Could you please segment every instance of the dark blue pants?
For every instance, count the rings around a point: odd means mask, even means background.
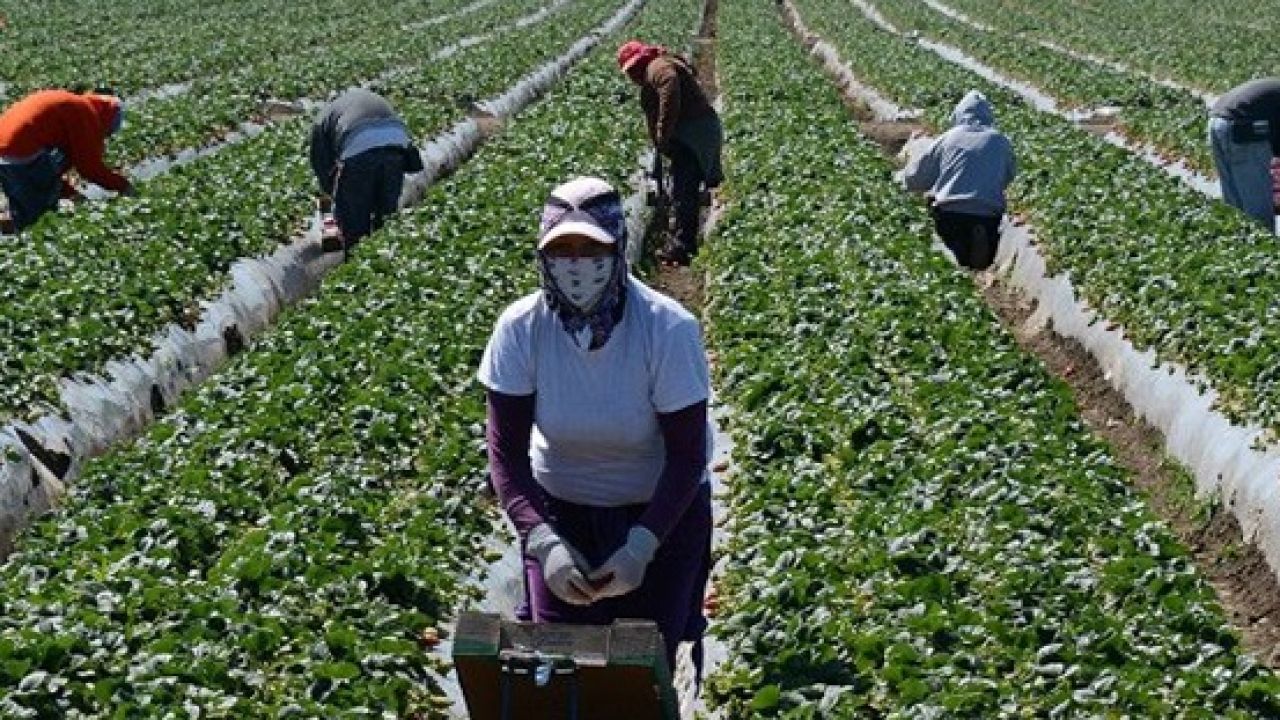
[[[346,241],[352,243],[368,235],[382,226],[386,218],[397,211],[405,173],[405,160],[403,149],[386,147],[372,149],[340,162],[336,172],[334,192],[334,215]]]
[[[67,163],[63,152],[56,148],[43,151],[35,159],[23,164],[0,164],[0,185],[8,199],[11,217],[17,230],[22,230],[34,223],[46,212],[56,208],[61,195],[62,184],[61,179]]]
[[[670,159],[671,190],[672,208],[675,221],[674,243],[690,255],[696,253],[699,243],[699,229],[702,186],[705,180],[701,166],[694,152],[678,141],[672,143],[669,155]]]
[[[627,595],[605,599],[588,606],[576,606],[564,602],[547,589],[539,562],[526,554],[524,558],[527,607],[518,611],[523,621],[606,625],[619,618],[642,618],[656,622],[665,640],[668,662],[674,667],[676,649],[681,641],[698,642],[708,626],[702,608],[710,567],[710,550],[712,522],[709,484],[703,484],[698,494],[659,549],[647,569],[641,586]],[[549,524],[570,544],[582,553],[594,569],[625,543],[629,530],[644,512],[645,504],[606,508],[583,506],[546,496]]]

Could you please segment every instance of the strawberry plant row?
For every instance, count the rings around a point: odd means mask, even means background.
[[[430,191],[423,206],[394,220],[330,277],[323,293],[303,303],[211,384],[198,390],[134,446],[93,463],[60,512],[35,525],[0,572],[0,707],[11,714],[40,713],[70,717],[122,713],[208,712],[234,716],[333,716],[348,712],[389,718],[432,712],[431,671],[440,663],[418,643],[423,628],[437,626],[469,593],[460,579],[476,569],[495,515],[477,495],[484,471],[482,394],[471,378],[492,325],[506,303],[537,285],[530,254],[539,210],[548,188],[577,173],[596,173],[624,188],[643,143],[635,107],[610,101],[622,85],[611,52],[599,52],[453,177]],[[674,45],[696,15],[696,2],[655,4],[633,31]]]
[[[1080,296],[1106,320],[1124,326],[1128,338],[1140,349],[1153,349],[1159,360],[1176,362],[1203,376],[1218,394],[1218,408],[1233,419],[1280,431],[1280,326],[1265,320],[1280,313],[1280,245],[1236,211],[1201,195],[1147,162],[1055,116],[1026,107],[1019,97],[918,47],[891,36],[842,4],[801,0],[796,3],[808,25],[836,46],[859,78],[903,106],[924,108],[935,127],[946,128],[953,105],[971,88],[981,89],[995,103],[998,123],[1014,143],[1021,171],[1010,192],[1017,211],[1032,220],[1052,273],[1068,273]]]
[[[974,293],[972,282],[924,241],[930,218],[896,187],[878,147],[859,135],[835,90],[762,4],[721,4],[719,63],[732,137],[729,206],[707,257],[711,346],[718,355],[720,387],[729,404],[739,470],[731,481],[729,536],[719,627],[734,659],[711,679],[712,698],[726,717],[1260,717],[1280,712],[1280,681],[1243,654],[1207,584],[1196,574],[1185,549],[1150,514],[1104,446],[1081,423],[1067,389],[1021,351]]]
[[[122,165],[208,145],[246,121],[271,119],[262,104],[267,100],[290,102],[305,98],[324,99],[327,94],[402,67],[407,72],[417,72],[433,52],[463,37],[500,28],[544,5],[544,0],[508,0],[482,13],[463,13],[444,22],[414,30],[403,29],[403,13],[379,14],[381,25],[370,32],[336,32],[325,43],[300,45],[274,54],[249,55],[246,61],[225,73],[195,79],[187,92],[170,98],[149,101],[134,107],[128,124],[109,145],[109,155]],[[466,5],[463,0],[451,0],[447,11]]]
[[[449,0],[391,0],[367,7],[352,5],[337,7],[321,0],[281,3],[247,0],[214,4],[136,0],[103,6],[78,3],[5,3],[5,27],[0,35],[0,75],[11,83],[9,97],[37,87],[88,84],[108,85],[129,96],[162,85],[233,71],[248,59],[287,55],[305,47],[340,46],[347,37],[374,38],[397,29],[408,18],[431,17],[461,4]]]
[[[1157,85],[1145,79],[1092,64],[1046,48],[1008,32],[983,32],[932,9],[922,0],[879,0],[874,6],[899,28],[954,46],[1011,77],[1034,85],[1054,97],[1063,108],[1086,112],[1106,106],[1120,107],[1116,128],[1131,139],[1154,146],[1166,154],[1185,161],[1201,171],[1213,171],[1213,163],[1205,136],[1206,108],[1202,99],[1191,93]]]
[[[1267,13],[1242,12],[1228,5],[1181,0],[1144,0],[1092,4],[1086,7],[1063,0],[1009,0],[995,5],[979,0],[948,0],[947,4],[987,24],[1123,62],[1156,74],[1219,93],[1275,67],[1278,59],[1273,40],[1278,23]]]
[[[201,300],[214,296],[227,283],[226,270],[234,259],[263,253],[296,234],[308,214],[314,183],[306,164],[304,144],[309,120],[282,123],[258,136],[148,182],[140,198],[124,198],[67,216],[48,218],[35,225],[23,242],[0,251],[0,344],[8,348],[0,374],[0,417],[30,417],[41,404],[58,404],[58,378],[74,372],[98,373],[107,361],[154,348],[153,335],[171,323],[190,323]],[[465,116],[464,101],[495,94],[557,53],[615,9],[609,0],[590,0],[561,22],[540,24],[504,37],[496,48],[481,44],[440,60],[385,90],[398,104],[415,135],[425,140]]]

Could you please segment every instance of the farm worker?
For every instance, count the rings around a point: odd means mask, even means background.
[[[702,189],[716,188],[723,179],[720,159],[723,137],[721,121],[698,82],[693,67],[683,58],[662,47],[631,40],[623,44],[616,53],[619,66],[629,79],[641,88],[640,102],[646,117],[648,134],[656,150],[670,159],[671,193],[676,227],[674,237],[658,254],[660,260],[686,266],[698,248],[698,231]]]
[[[310,142],[310,163],[326,200],[331,197],[336,221],[341,234],[326,250],[340,250],[357,242],[381,226],[387,217],[398,210],[404,175],[422,170],[424,166],[407,128],[386,99],[362,87],[345,90],[320,110],[313,124]]]
[[[701,606],[710,564],[711,509],[707,471],[709,375],[698,321],[677,303],[630,276],[626,262],[627,233],[619,194],[604,180],[585,176],[555,187],[543,208],[536,257],[542,287],[505,308],[482,356],[478,377],[487,390],[487,440],[493,486],[523,545],[527,607],[520,609],[523,620],[604,625],[622,617],[654,619],[664,636],[669,661],[681,641],[699,642],[706,625]]]
[[[28,227],[47,211],[56,208],[59,198],[78,200],[83,197],[63,175],[72,168],[85,180],[117,193],[131,194],[135,191],[128,178],[104,164],[105,140],[119,129],[123,121],[124,109],[120,98],[111,95],[54,89],[37,91],[19,100],[0,115],[0,185],[8,198],[12,222],[16,231]]]
[[[991,104],[979,91],[970,91],[956,106],[951,116],[952,127],[941,135],[923,152],[914,157],[905,169],[904,180],[908,190],[926,193],[937,233],[961,266],[976,270],[986,270],[994,261],[999,241],[1000,223],[1006,207],[1005,190],[1016,174],[1016,163],[1010,140],[994,128],[994,116]]]
[[[1275,209],[1271,192],[1270,164],[1273,156],[1280,154],[1280,78],[1267,78],[1247,82],[1231,90],[1219,98],[1211,108],[1208,129],[1211,150],[1219,177],[1224,201],[1253,218],[1271,232],[1275,230]]]

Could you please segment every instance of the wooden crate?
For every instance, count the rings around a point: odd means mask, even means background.
[[[576,689],[578,720],[678,720],[678,705],[665,655],[665,645],[655,623],[647,620],[620,620],[608,626],[521,623],[503,620],[496,614],[470,612],[460,616],[454,635],[453,658],[472,720],[554,719],[570,717],[570,700]],[[502,714],[504,673],[506,677],[510,712],[505,719]],[[545,682],[539,685],[537,674],[542,674]]]

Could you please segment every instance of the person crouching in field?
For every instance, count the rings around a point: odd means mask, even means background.
[[[421,171],[424,166],[407,128],[386,99],[366,89],[352,88],[342,93],[319,111],[313,124],[310,142],[310,163],[326,201],[331,200],[340,236],[324,239],[326,251],[343,250],[381,227],[386,218],[397,212],[405,174]]]
[[[134,189],[128,178],[104,164],[105,141],[122,126],[124,111],[121,99],[112,95],[51,89],[34,92],[21,99],[0,114],[0,185],[8,199],[13,230],[24,230],[58,204],[59,198],[82,200],[81,194],[63,175],[72,168],[85,180],[117,193],[133,195]]]
[[[1016,174],[1016,162],[1010,141],[994,127],[994,114],[989,101],[978,91],[970,91],[958,104],[952,114],[953,127],[938,137],[928,149],[911,160],[903,175],[907,190],[926,193],[937,233],[961,266],[975,270],[985,270],[993,264],[998,247],[1000,223],[1006,207],[1005,190]]]
[[[544,206],[536,255],[542,288],[513,303],[499,318],[481,360],[478,377],[487,390],[489,467],[497,497],[518,532],[524,557],[526,605],[520,612],[524,621],[604,625],[619,617],[655,620],[665,640],[668,660],[673,664],[679,642],[694,641],[694,662],[700,662],[700,641],[706,625],[702,604],[710,566],[711,511],[707,464],[710,457],[708,423],[709,373],[698,321],[677,302],[650,289],[629,274],[625,258],[628,239],[620,196],[606,181],[585,176],[556,187]]]

